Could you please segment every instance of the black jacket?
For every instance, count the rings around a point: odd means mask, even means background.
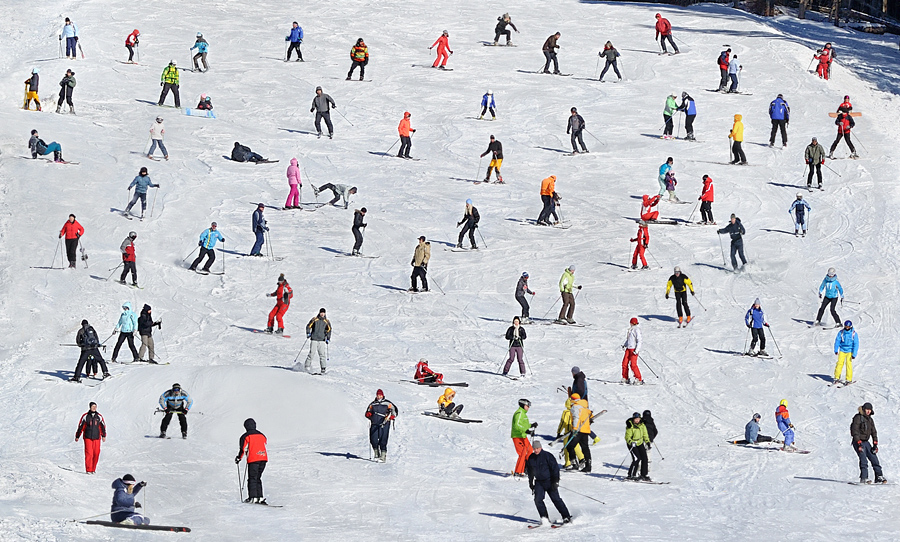
[[[658,431],[653,418],[649,410],[645,410],[642,415],[642,420],[644,424],[647,429],[649,438],[651,443],[653,442],[658,434]]]
[[[529,485],[533,487],[535,481],[540,482],[545,482],[558,483],[560,478],[560,473],[559,464],[551,453],[541,450],[530,455],[526,462],[526,468],[529,478]]]
[[[94,412],[88,411],[81,418],[75,437],[76,439],[82,436],[86,439],[93,440],[107,437],[105,421],[99,412]]]
[[[361,211],[355,209],[352,229],[359,229],[360,227],[364,228],[368,225],[362,221],[364,221],[364,216]]]
[[[100,347],[100,342],[95,330],[92,326],[88,325],[89,326],[83,326],[78,332],[76,336],[76,344],[81,347],[82,352],[83,351],[91,350]]]
[[[478,224],[480,220],[480,216],[476,208],[473,205],[471,214],[465,213],[459,224],[467,223],[470,228],[474,227]]]
[[[746,232],[740,220],[741,219],[736,219],[734,223],[729,223],[726,227],[722,228],[717,231],[720,234],[725,233],[729,233],[732,241],[742,240],[742,235],[746,233]]]
[[[581,371],[573,376],[573,382],[571,388],[571,393],[578,393],[582,399],[587,399],[587,393],[588,395],[586,380],[586,375]]]
[[[570,115],[568,120],[567,131],[569,135],[570,131],[576,133],[580,131],[585,129],[586,126],[583,118],[580,114]]]
[[[498,159],[503,159],[502,145],[500,141],[494,139],[488,146],[487,150],[479,156],[483,157],[489,153],[493,153],[491,158]]]
[[[527,339],[527,335],[524,328],[520,324],[518,334],[519,336],[517,340],[515,337],[515,326],[510,326],[506,333],[506,339],[511,342],[510,347],[523,347],[523,341]]]
[[[238,144],[240,143],[236,143],[231,153],[231,160],[239,162],[246,162],[249,158],[252,151],[249,147]]]
[[[876,428],[871,416],[866,416],[861,406],[859,407],[858,412],[853,418],[850,429],[852,438],[854,443],[861,441],[866,442],[871,437],[874,443],[878,440]]]
[[[145,310],[142,310],[139,316],[138,321],[138,331],[139,335],[152,335],[152,327],[160,325],[154,322],[149,312]]]
[[[498,22],[495,28],[495,32],[504,32],[507,25],[511,26],[517,33],[518,31],[515,25],[511,21],[505,21],[502,17],[498,17]]]

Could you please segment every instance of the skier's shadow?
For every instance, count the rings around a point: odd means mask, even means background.
[[[780,233],[791,235],[794,235],[794,233],[789,231],[776,229],[761,228],[761,231],[769,232]]]
[[[807,375],[815,379],[822,380],[822,381],[830,383],[834,381],[832,376],[828,375],[820,374],[816,374],[810,373]]]
[[[770,181],[768,184],[779,187],[790,188],[805,189],[806,187],[807,186],[799,185],[795,185],[782,183],[778,183]]]
[[[510,473],[476,467],[470,467],[472,470],[481,474],[484,474],[501,477],[508,477]]]
[[[545,147],[541,146],[534,146],[534,148],[549,151],[565,154],[569,154],[569,151],[561,149]]]
[[[617,480],[619,477],[615,475],[611,474],[595,473],[589,473],[588,476],[591,477],[602,479],[613,480]],[[616,465],[617,469],[620,465]]]
[[[328,247],[321,246],[317,248],[319,248],[324,251],[336,254],[344,255],[348,254],[345,251],[332,248]]]
[[[813,322],[808,320],[805,320],[797,318],[791,318],[792,320],[796,322],[805,324],[809,326],[813,326]]]
[[[460,181],[472,183],[480,183],[482,182],[476,179],[470,179],[455,177],[449,177],[450,180]]]
[[[464,371],[468,372],[485,374],[494,375],[499,375],[499,373],[492,371],[477,369],[461,369]]]
[[[404,288],[391,285],[379,284],[374,284],[374,286],[380,287],[385,289],[397,291],[401,291],[402,292],[407,290]]]
[[[56,370],[58,371],[36,371],[37,374],[59,378],[61,380],[66,381],[70,379],[74,375],[74,371]]]
[[[479,514],[491,517],[525,523],[532,524],[538,524],[538,522],[532,519],[522,517],[508,514],[490,513],[485,512],[481,512]]]
[[[676,318],[672,316],[664,315],[655,315],[650,314],[646,315],[639,315],[639,317],[648,321],[653,320],[658,320],[668,322],[675,322]]]
[[[348,460],[352,459],[365,461],[369,461],[369,459],[361,457],[357,455],[347,452],[343,453],[325,452],[316,452],[319,454],[328,457],[339,457],[344,458]]]
[[[723,354],[738,355],[742,354],[742,352],[735,351],[729,350],[721,350],[709,348],[705,348],[705,350],[715,353]]]
[[[732,270],[722,266],[705,263],[699,262],[695,262],[694,265],[707,267],[720,270],[728,271],[732,271]]]
[[[284,128],[279,128],[279,130],[288,132],[293,133],[297,133],[307,135],[318,135],[318,133],[309,131],[299,130]]]
[[[629,269],[629,267],[625,265],[613,263],[611,262],[599,262],[599,263],[616,267],[623,269]]]
[[[795,479],[815,481],[831,482],[835,482],[844,484],[849,483],[844,480],[840,480],[824,478],[814,477],[798,476],[794,476]]]

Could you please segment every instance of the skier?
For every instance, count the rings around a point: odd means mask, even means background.
[[[125,42],[125,46],[129,53],[128,63],[133,63],[134,47],[138,46],[140,33],[138,29],[134,29],[132,33],[127,36]]]
[[[782,451],[793,451],[796,449],[794,445],[794,434],[793,427],[787,407],[788,403],[787,399],[782,399],[775,411],[775,416],[778,429],[784,435],[784,441]]]
[[[716,225],[713,216],[711,207],[714,200],[714,194],[713,179],[707,175],[703,175],[703,186],[700,197],[698,198],[701,202],[700,209],[702,221],[699,223],[705,225]]]
[[[452,418],[458,418],[464,407],[464,405],[455,403],[456,392],[452,389],[448,387],[444,391],[442,395],[438,398],[437,403],[439,406],[439,415]]]
[[[547,508],[544,503],[544,496],[548,495],[562,518],[562,523],[566,524],[572,522],[572,517],[560,496],[558,490],[560,478],[559,465],[551,453],[543,451],[541,441],[535,441],[533,448],[533,452],[526,461],[526,468],[528,472],[529,486],[533,493],[535,505],[540,516],[540,526],[550,525]]]
[[[297,158],[291,158],[290,163],[287,169],[286,174],[290,189],[289,194],[285,203],[284,210],[300,208],[300,190],[302,187],[302,182],[300,170]]]
[[[653,222],[657,220],[659,216],[659,212],[652,209],[659,204],[661,197],[660,195],[653,196],[652,198],[645,193],[642,198],[642,204],[640,216],[640,220],[647,222]]]
[[[132,362],[138,362],[140,358],[139,354],[134,345],[134,334],[138,328],[138,324],[137,315],[133,312],[131,302],[127,301],[122,304],[122,312],[113,333],[119,333],[116,345],[113,352],[111,362],[116,364],[119,351],[123,343],[127,340],[129,348],[133,356]]]
[[[816,72],[820,78],[823,78],[828,81],[829,75],[830,60],[828,52],[822,50],[818,50],[813,58],[818,61]]]
[[[811,211],[809,204],[803,199],[803,194],[798,192],[795,200],[792,204],[788,211],[788,214],[794,213],[795,236],[801,235],[800,230],[802,226],[802,236],[805,237],[807,230],[807,222],[805,217],[805,213]]]
[[[246,455],[247,467],[246,465],[247,476],[248,498],[243,502],[264,505],[268,504],[264,498],[261,477],[266,467],[268,458],[266,448],[267,440],[264,434],[257,430],[256,421],[252,418],[248,418],[244,423],[245,433],[239,438],[239,453],[235,459],[235,463],[239,464],[242,458]]]
[[[332,331],[332,327],[330,322],[326,317],[326,308],[320,308],[318,315],[312,318],[308,323],[306,327],[306,333],[310,343],[310,349],[307,357],[305,361],[304,367],[307,372],[311,371],[313,356],[317,357],[320,367],[321,372],[316,374],[325,374],[327,369],[326,365],[329,359],[328,350],[327,346],[330,342]]]
[[[495,35],[493,45],[497,46],[501,35],[505,35],[506,39],[506,46],[512,46],[511,37],[511,33],[507,28],[507,26],[511,26],[516,33],[519,33],[516,27],[511,21],[510,15],[508,13],[504,13],[501,17],[498,17],[498,22],[495,28]]]
[[[848,385],[853,382],[853,374],[852,361],[857,357],[859,346],[859,338],[850,320],[846,320],[843,325],[843,329],[839,331],[835,339],[834,345],[835,355],[838,356],[834,374],[834,382],[841,382],[843,368],[846,362],[846,379],[843,384]]]
[[[321,86],[317,86],[315,92],[316,96],[313,99],[310,112],[315,112],[315,119],[314,123],[317,131],[317,136],[321,137],[322,133],[321,126],[321,120],[324,119],[329,132],[328,136],[330,140],[333,136],[333,126],[330,117],[330,110],[329,106],[336,108],[336,105],[330,95],[324,94]]]
[[[830,79],[831,73],[831,67],[833,62],[836,57],[836,53],[830,42],[825,44],[822,50],[823,53],[827,58],[826,80]]]
[[[496,120],[496,116],[495,109],[496,107],[492,90],[488,89],[486,93],[483,95],[481,103],[482,109],[481,113],[478,118],[478,120],[482,120],[486,112],[490,111],[492,119],[490,120]]]
[[[573,377],[573,384],[567,389],[568,395],[577,394],[581,398],[587,401],[588,399],[588,391],[585,373],[577,366],[571,368],[571,373]]]
[[[374,450],[376,460],[380,460],[382,463],[386,462],[386,449],[390,435],[391,423],[399,413],[398,408],[391,402],[385,399],[383,391],[379,388],[376,392],[375,400],[370,403],[366,409],[365,416],[370,422],[369,435],[370,444]]]
[[[327,190],[331,190],[334,197],[328,203],[328,205],[337,205],[338,200],[343,199],[344,209],[348,209],[349,205],[350,196],[355,195],[358,191],[357,187],[340,184],[328,183],[317,188],[313,186],[314,193],[317,197],[320,192]]]
[[[825,160],[825,153],[824,149],[818,142],[816,137],[813,137],[810,144],[807,146],[804,154],[806,163],[809,169],[807,181],[807,188],[811,190],[812,181],[814,170],[817,176],[819,190],[823,188],[822,173],[821,168]]]
[[[443,30],[442,35],[429,47],[429,51],[436,46],[438,47],[436,60],[433,64],[433,68],[445,69],[449,55],[453,55],[453,51],[449,49],[449,34],[447,30]]]
[[[720,92],[725,90],[729,80],[728,70],[730,62],[731,48],[727,48],[726,50],[721,52],[717,61],[720,72],[720,82],[717,90]]]
[[[598,80],[603,83],[603,78],[610,67],[612,67],[617,76],[619,81],[623,79],[617,67],[617,58],[621,56],[610,41],[607,41],[604,47],[603,51],[599,52],[598,55],[605,58],[605,64],[603,69]]]
[[[747,165],[747,160],[744,152],[742,149],[742,143],[744,140],[744,126],[742,122],[742,115],[735,113],[733,126],[729,134],[729,139],[733,140],[732,149],[733,160],[731,162],[732,165],[738,164],[743,165]]]
[[[634,412],[631,418],[626,421],[625,441],[630,453],[632,460],[628,472],[626,480],[636,480],[648,482],[652,481],[648,475],[649,462],[647,452],[649,446],[650,440],[646,425],[642,421],[640,413]]]
[[[283,317],[289,308],[293,293],[292,289],[282,273],[278,277],[276,291],[265,295],[268,297],[272,297],[276,298],[276,304],[268,315],[267,326],[265,330],[266,333],[272,333],[274,324],[277,318],[278,329],[274,331],[275,334],[282,335],[284,331]]]
[[[259,154],[252,151],[249,147],[242,145],[238,142],[235,142],[231,154],[231,160],[238,162],[267,162],[268,160]]]
[[[96,373],[95,365],[99,363],[104,378],[111,376],[99,350],[101,344],[95,330],[86,319],[81,321],[81,327],[76,335],[75,343],[80,347],[81,352],[73,376],[69,381],[80,383],[83,369],[87,363],[88,378],[92,376]]]
[[[155,360],[155,346],[152,334],[152,328],[157,327],[161,330],[161,321],[153,321],[151,313],[153,308],[145,303],[138,318],[137,330],[141,340],[141,345],[138,356],[140,361],[144,361],[144,354],[149,351],[149,358],[147,361],[151,364],[158,364]]]
[[[351,67],[347,75],[346,80],[351,80],[353,73],[358,66],[360,69],[360,81],[364,80],[365,68],[368,62],[369,58],[368,48],[363,39],[364,38],[358,38],[357,42],[351,49],[350,57],[351,59]]]
[[[398,125],[398,131],[401,142],[401,145],[397,157],[402,158],[410,159],[409,152],[411,148],[411,134],[417,130],[411,128],[410,121],[411,116],[410,112],[406,111],[403,118]]]
[[[70,69],[67,69],[65,75],[58,85],[60,85],[59,98],[57,104],[56,113],[61,113],[61,108],[64,101],[69,105],[70,114],[75,114],[72,98],[73,91],[76,85],[75,72]]]
[[[540,194],[543,206],[536,223],[539,225],[550,225],[549,220],[554,197],[556,196],[555,187],[555,183],[557,179],[556,175],[551,175],[541,181]]]
[[[461,220],[457,223],[457,227],[464,225],[458,236],[458,242],[455,248],[463,248],[462,244],[465,234],[468,232],[471,249],[478,249],[475,241],[474,234],[480,220],[480,216],[471,199],[467,199],[465,203],[465,208],[464,215]]]
[[[658,430],[655,423],[650,410],[645,410],[642,415],[642,420],[644,424],[647,429],[649,440],[647,447],[648,452],[658,434]]]
[[[761,307],[759,298],[756,298],[750,308],[745,315],[745,323],[748,329],[751,333],[751,342],[750,347],[746,355],[755,356],[769,356],[765,349],[766,341],[764,327],[769,327],[765,314]],[[760,348],[757,354],[753,352],[756,346],[759,341]]]
[[[575,297],[572,292],[574,288],[581,291],[582,285],[574,286],[574,282],[575,264],[569,266],[564,271],[559,281],[559,286],[562,302],[562,306],[557,319],[554,323],[566,325],[567,324],[575,324],[576,322],[573,318],[575,307]]]
[[[125,285],[125,280],[129,272],[131,273],[133,286],[138,288],[136,264],[136,256],[134,242],[137,236],[137,232],[131,231],[119,246],[123,261],[123,271],[118,282]]]
[[[739,73],[742,69],[742,65],[739,65],[737,53],[731,59],[729,63],[728,70],[728,74],[731,80],[731,85],[727,92],[730,93],[738,93],[737,86],[738,88],[739,81],[738,77]]]
[[[674,164],[674,161],[672,157],[668,157],[666,162],[659,167],[658,181],[660,188],[659,193],[658,193],[660,197],[665,194],[666,190],[665,179],[666,173],[672,169]],[[647,219],[642,216],[642,219],[647,220]],[[651,220],[655,220],[655,216],[654,218]]]
[[[296,61],[303,61],[302,53],[300,49],[304,35],[302,27],[300,27],[297,21],[294,21],[289,35],[284,39],[290,43],[287,53],[285,61],[290,61],[291,53],[296,50],[297,57]]]
[[[264,203],[259,203],[256,211],[252,214],[251,223],[251,231],[256,235],[256,240],[249,254],[251,256],[263,257],[260,251],[265,240],[265,235],[269,230],[266,219],[264,217]]]
[[[835,268],[830,267],[818,290],[820,298],[822,302],[818,311],[814,325],[819,326],[821,322],[826,307],[830,305],[830,311],[835,323],[835,327],[842,327],[840,318],[835,309],[839,295],[842,302],[844,291],[837,277]]]
[[[572,393],[570,397],[572,401],[571,414],[573,432],[566,445],[566,449],[570,458],[576,457],[576,461],[571,462],[573,469],[585,473],[590,473],[592,470],[592,458],[589,445],[591,430],[590,426],[592,413],[589,408],[587,399],[582,397],[577,393]],[[575,453],[575,446],[579,446],[584,457],[583,466],[580,466]]]
[[[224,236],[218,231],[216,222],[212,222],[210,227],[200,234],[199,243],[200,248],[198,257],[192,263],[189,270],[195,271],[197,267],[205,257],[209,257],[202,270],[208,273],[216,258],[214,247],[217,241],[225,242]]]
[[[105,421],[103,417],[97,410],[97,404],[94,402],[89,402],[89,411],[83,414],[79,422],[75,437],[77,443],[80,437],[84,436],[84,447],[85,469],[87,474],[95,474],[98,461],[101,449],[101,441],[105,442],[107,434]]]
[[[883,476],[881,465],[877,456],[878,448],[878,439],[876,427],[872,418],[874,411],[871,403],[867,402],[858,409],[858,413],[853,417],[850,429],[853,447],[859,457],[860,477],[860,483],[870,483],[868,479],[868,463],[871,462],[875,473],[874,483],[886,484],[887,480]],[[868,442],[871,437],[872,443]]]
[[[536,292],[529,289],[528,282],[529,274],[524,271],[517,283],[515,291],[515,298],[522,308],[521,321],[522,324],[527,324],[531,323],[529,314],[530,308],[529,304],[525,297],[526,293],[534,296]]]
[[[157,105],[162,107],[170,90],[173,94],[176,108],[180,108],[179,82],[180,78],[175,60],[171,60],[167,67],[163,71],[161,75],[161,81],[160,86],[163,87]]]
[[[756,444],[766,442],[772,442],[774,438],[760,434],[760,430],[759,421],[761,417],[760,413],[755,413],[752,418],[745,426],[744,440],[733,441],[734,444],[748,445],[749,444]]]
[[[154,184],[148,174],[147,167],[141,167],[139,173],[128,186],[127,190],[134,188],[134,195],[124,211],[122,215],[130,216],[130,211],[139,199],[141,202],[141,213],[140,218],[143,219],[146,210],[147,192],[149,188],[159,188],[161,185]]]
[[[689,289],[692,296],[696,295],[691,280],[687,275],[683,274],[679,266],[676,266],[672,275],[668,279],[666,287],[665,298],[668,299],[670,291],[674,288],[674,290],[678,320],[678,328],[682,327],[683,317],[683,312],[686,317],[685,327],[690,323],[692,318],[690,309],[687,302],[687,291]]]
[[[522,398],[518,402],[518,408],[513,415],[511,429],[511,437],[518,456],[516,464],[512,473],[514,477],[524,477],[524,470],[526,461],[533,451],[532,447],[528,439],[528,435],[533,435],[537,424],[529,421],[527,413],[532,403],[527,399]]]
[[[66,58],[73,60],[77,59],[76,50],[76,46],[78,39],[78,30],[75,24],[66,16],[65,23],[60,34],[61,39],[66,39]]]
[[[674,129],[674,125],[672,118],[678,108],[676,101],[676,95],[672,93],[667,96],[664,109],[663,116],[665,124],[663,135],[661,138],[666,139],[674,139],[673,133]]]
[[[413,268],[411,276],[411,286],[409,291],[418,292],[417,283],[417,278],[421,279],[423,293],[429,291],[426,275],[427,273],[427,267],[431,254],[430,242],[426,242],[426,236],[420,236],[418,239],[418,244],[415,249],[413,258],[410,263]]]
[[[787,139],[786,128],[789,124],[790,116],[790,107],[784,99],[782,94],[778,94],[775,100],[770,103],[769,109],[769,113],[772,125],[770,137],[769,146],[773,147],[775,142],[776,132],[780,129],[783,147],[787,147]]]
[[[542,51],[546,60],[542,73],[547,74],[551,73],[548,68],[552,59],[554,66],[553,74],[559,75],[560,73],[558,66],[557,54],[555,50],[559,48],[558,41],[561,35],[560,32],[556,32],[556,33],[548,37],[542,47]]]
[[[84,234],[84,228],[77,222],[74,214],[70,214],[60,231],[59,238],[65,237],[65,242],[67,258],[69,262],[69,268],[76,268],[76,264],[77,258],[76,253],[80,237]]]
[[[852,112],[853,107],[852,106],[849,95],[845,95],[842,102],[836,111],[838,113],[848,113]]]
[[[851,152],[850,158],[854,159],[858,158],[855,148],[851,140],[851,129],[855,126],[855,122],[850,114],[851,113],[839,112],[834,123],[838,126],[837,136],[830,149],[828,158],[834,160],[833,153],[842,137],[847,144]]]
[[[580,144],[582,150],[581,152],[587,153],[589,152],[584,144],[582,134],[585,128],[585,122],[582,116],[578,114],[576,108],[572,107],[570,111],[570,115],[567,126],[567,134],[571,134],[570,141],[573,148],[573,154],[577,154],[579,153],[576,141]]]
[[[36,111],[42,111],[39,96],[39,68],[33,68],[30,78],[25,80],[26,88],[23,109],[30,110],[30,104],[31,100],[34,100],[36,104]]]
[[[728,233],[731,239],[730,250],[731,260],[734,271],[738,271],[738,268],[736,255],[739,255],[742,263],[741,270],[747,261],[744,255],[743,246],[743,240],[742,236],[746,231],[738,217],[732,212],[729,224],[725,227],[717,230],[718,234]]]
[[[632,261],[631,269],[637,269],[637,261],[639,257],[643,265],[641,269],[649,269],[644,254],[649,245],[649,232],[646,220],[640,220],[636,237],[631,239],[630,242],[637,243],[634,250]]]
[[[643,385],[642,376],[638,366],[638,358],[642,343],[642,336],[638,319],[634,317],[630,319],[630,326],[627,332],[626,339],[622,346],[625,353],[622,362],[622,373],[623,383]],[[629,366],[635,378],[634,381],[629,380]]]
[[[662,53],[667,53],[666,44],[666,39],[670,43],[674,50],[674,54],[678,54],[679,50],[676,44],[673,42],[672,29],[670,22],[658,13],[656,13],[655,17],[657,21],[655,26],[656,32],[655,39],[659,39],[662,50]]]
[[[32,129],[31,132],[31,136],[28,144],[32,154],[32,158],[35,159],[39,156],[45,156],[54,153],[54,162],[63,162],[62,152],[60,144],[54,141],[48,144],[41,139],[40,138],[36,129]]]
[[[194,71],[204,72],[209,70],[207,62],[208,47],[208,42],[203,37],[202,32],[197,32],[195,44],[190,49],[192,52],[196,48],[198,52],[193,56],[193,61]],[[198,59],[203,61],[203,70],[200,69]]]
[[[363,235],[360,229],[364,230],[368,225],[364,222],[367,210],[364,206],[360,209],[354,211],[353,225],[351,229],[355,240],[351,255],[356,256],[361,256],[361,247],[363,243]]]
[[[188,427],[187,420],[187,415],[194,402],[187,392],[181,388],[180,384],[174,383],[171,388],[163,393],[159,398],[160,409],[165,412],[160,428],[160,433],[159,438],[166,438],[166,431],[173,415],[177,414],[183,439],[187,438]]]
[[[492,170],[496,172],[496,183],[501,184],[504,182],[500,171],[503,159],[502,143],[498,140],[495,139],[494,135],[490,135],[490,142],[485,152],[480,155],[481,158],[490,153],[491,157],[486,176],[483,182],[489,182]],[[493,115],[493,109],[491,111]]]
[[[211,102],[211,97],[206,94],[201,94],[196,109],[201,110],[205,110],[210,111],[213,109],[213,105]]]
[[[696,105],[694,99],[686,92],[682,92],[682,103],[678,106],[677,110],[685,113],[685,127],[686,133],[685,140],[695,141],[693,127],[693,123],[697,114]]]
[[[678,203],[681,201],[675,193],[675,190],[677,185],[677,181],[674,170],[670,169],[670,170],[666,172],[664,180],[665,180],[666,190],[669,196],[668,201]]]
[[[428,367],[428,361],[424,358],[420,358],[420,359],[416,366],[414,379],[419,382],[428,383],[435,383],[439,384],[443,382],[443,375],[440,373],[436,373]]]
[[[111,522],[126,525],[150,525],[150,518],[135,512],[135,508],[142,508],[141,504],[134,499],[146,485],[145,481],[136,483],[135,479],[131,474],[127,474],[116,480],[111,484],[114,491],[110,515]]]
[[[151,125],[150,130],[151,146],[146,157],[152,158],[158,145],[165,158],[168,161],[168,153],[163,141],[165,130],[162,117],[156,117],[155,123]]]
[[[524,352],[524,340],[528,339],[525,329],[521,327],[521,319],[517,316],[515,316],[511,325],[508,329],[505,336],[509,343],[509,356],[504,366],[502,374],[506,376],[509,371],[514,359],[517,359],[521,377],[525,375],[525,364],[523,360]]]

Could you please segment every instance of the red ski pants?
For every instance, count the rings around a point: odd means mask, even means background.
[[[525,464],[527,459],[533,452],[532,446],[527,438],[512,438],[518,457],[514,472],[522,475],[525,471]]]
[[[437,57],[434,63],[433,62],[433,67],[437,67],[440,63],[441,66],[446,66],[449,57],[448,50],[439,48],[437,51]]]
[[[84,441],[85,469],[87,473],[95,472],[98,463],[101,447],[101,439],[89,439],[85,438]]]
[[[635,249],[632,260],[632,265],[635,266],[639,257],[643,266],[647,266],[647,262],[644,256],[645,249],[642,243],[638,243]]]
[[[274,327],[273,324],[277,318],[278,328],[282,329],[284,328],[283,319],[282,319],[289,307],[289,304],[277,303],[275,307],[271,310],[269,314],[267,323],[268,327]]]
[[[636,379],[641,380],[643,379],[638,366],[638,354],[632,349],[627,349],[625,352],[622,363],[622,378],[626,380],[629,376],[629,366]]]

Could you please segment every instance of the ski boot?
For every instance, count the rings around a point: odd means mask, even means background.
[[[349,76],[345,78],[347,79],[345,80],[349,81],[351,80],[351,76]]]
[[[766,350],[762,349],[760,349],[757,355],[760,356],[768,356],[768,354]]]
[[[164,439],[166,438],[166,433],[165,431],[161,431],[159,437],[157,438]]]
[[[279,328],[273,332],[275,333],[274,334],[278,335],[282,335],[284,334],[284,330],[283,328]]]
[[[461,249],[463,248],[462,242],[458,242],[460,243],[457,243],[456,248]]]
[[[678,328],[681,328],[683,323],[683,317],[679,316],[678,319]]]
[[[686,318],[685,326],[691,322],[692,318],[691,314],[690,316],[689,314]]]
[[[73,377],[67,380],[70,382],[80,383],[81,381],[81,379],[77,377],[73,376]]]
[[[265,328],[265,333],[269,333],[269,334],[273,333],[273,327],[270,326],[270,327]]]
[[[69,108],[69,112],[74,115],[75,115],[74,105],[70,105]]]
[[[470,248],[472,250],[477,250],[478,248],[478,246],[474,244],[472,244]]]
[[[492,45],[495,46],[497,46],[498,45],[498,41],[496,40],[494,40]]]
[[[585,473],[590,473],[591,471],[591,460],[589,459],[585,459],[583,468],[580,469],[580,472]]]
[[[187,431],[183,431],[182,433],[182,437],[183,439],[187,439]]]
[[[874,483],[879,484],[886,484],[889,482],[882,476],[876,476]]]
[[[652,482],[651,478],[650,477],[645,475],[640,477],[639,480],[645,482]]]
[[[635,264],[634,263],[631,267],[631,269],[637,269],[637,265]]]
[[[483,115],[479,115],[477,119],[478,120],[483,120]]]
[[[555,320],[554,323],[564,325],[568,324],[567,323],[567,321],[565,319],[559,318]]]
[[[574,319],[568,318],[570,319],[566,319],[567,324],[576,324],[576,321]]]
[[[56,109],[56,113],[59,114],[61,113],[61,105],[58,105]]]
[[[643,270],[647,270],[651,268],[647,265],[645,265],[640,268]]]
[[[548,517],[544,517],[542,516],[540,520],[540,526],[544,527],[552,524],[549,519]]]

